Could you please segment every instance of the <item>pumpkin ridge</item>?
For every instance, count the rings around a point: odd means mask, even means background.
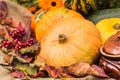
[[[38,24],[35,30],[35,35],[38,41],[41,42],[42,37],[49,29],[49,28],[53,27],[51,26],[55,24],[53,23],[57,23],[57,22],[62,20],[65,19],[70,18],[76,16],[82,18],[84,18],[82,15],[77,12],[76,12],[72,10],[70,10],[64,7],[60,7],[56,9],[53,9],[49,11],[44,15],[42,17],[40,22],[38,23],[41,23],[45,25],[46,26],[42,26]],[[44,30],[40,30],[45,27],[47,29]]]
[[[77,62],[81,62],[81,61],[78,60],[81,60],[83,58],[83,61],[82,62],[84,61],[84,62],[88,62],[88,61],[85,60],[89,60],[89,63],[91,63],[92,61],[90,60],[90,57],[86,57],[86,55],[83,52],[86,52],[86,53],[93,53],[90,50],[87,49],[87,50],[82,47],[78,47],[77,45],[74,44],[74,43],[71,43],[71,45],[73,45],[76,48],[76,50],[79,49],[78,54],[83,55],[79,58],[78,55],[77,56],[72,55],[72,57],[74,57],[76,61],[76,64]],[[88,54],[87,56],[91,56],[91,57],[96,55],[92,55],[92,56]],[[88,50],[88,52],[86,52]],[[83,51],[83,52],[80,51]],[[84,56],[82,57],[82,56]],[[97,54],[96,54],[97,55]],[[97,57],[96,58],[97,58]]]

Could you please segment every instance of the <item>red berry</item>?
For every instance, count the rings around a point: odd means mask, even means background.
[[[19,29],[17,29],[10,32],[10,35],[15,39],[19,39],[20,41],[25,34],[25,29],[23,28]]]

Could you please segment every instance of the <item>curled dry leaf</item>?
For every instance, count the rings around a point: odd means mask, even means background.
[[[3,1],[0,1],[0,20],[5,18],[6,17],[8,12],[7,8],[7,4]]]
[[[83,76],[87,75],[87,71],[89,70],[90,66],[88,63],[77,63],[75,64],[74,64],[70,66],[66,69],[65,68],[65,73],[77,76]]]
[[[12,18],[4,18],[6,19],[2,19],[0,23],[4,25],[11,25],[12,23]]]
[[[3,28],[0,28],[0,37],[5,35],[5,32]]]
[[[9,54],[5,56],[4,59],[6,63],[12,64],[13,60],[13,56],[10,54]]]
[[[87,63],[78,63],[74,64],[63,70],[65,70],[65,73],[79,77],[82,76],[91,75],[101,77],[108,77],[102,69],[96,65],[92,65],[92,66]]]
[[[36,55],[38,50],[39,52],[39,47],[40,49],[39,44],[40,43],[37,43],[29,47],[23,48],[18,51],[22,54],[23,54],[35,53],[36,51]]]
[[[4,38],[10,41],[13,41],[13,38],[10,36],[9,32],[9,28],[6,26],[3,27],[3,28],[5,32],[5,34]]]
[[[24,78],[25,76],[25,75],[22,71],[18,70],[20,71],[15,71],[10,74],[10,76],[12,76],[18,78]]]
[[[46,66],[45,68],[50,76],[51,77],[55,78],[59,77],[59,76],[63,71],[63,69],[61,68],[57,68],[53,66]]]
[[[61,78],[77,78],[73,75],[70,75],[65,73],[62,73],[58,76]]]
[[[9,26],[11,28],[17,28],[19,26],[20,22],[22,26],[24,26],[24,24],[21,23],[21,22],[17,21],[10,17],[6,17],[8,18],[5,18],[1,20],[0,19],[0,24],[2,24],[3,28],[5,26]]]
[[[77,78],[84,77],[88,75],[99,77],[104,78],[108,78],[108,77],[105,73],[99,66],[95,65],[91,65],[87,63],[81,62],[79,63],[78,63],[65,67],[58,67],[50,66],[46,64],[44,67],[44,70],[47,71],[47,72],[50,77],[57,78],[59,77],[64,78]]]
[[[41,78],[45,78],[49,76],[45,74],[47,73],[46,72],[41,70],[41,71],[38,72],[37,75],[30,75],[30,78],[36,78],[40,77]]]
[[[101,77],[106,77],[107,78],[108,77],[105,73],[103,69],[102,69],[98,66],[93,64],[88,71],[87,74],[96,76]]]

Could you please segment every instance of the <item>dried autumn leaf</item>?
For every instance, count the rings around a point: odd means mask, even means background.
[[[0,1],[0,20],[5,18],[6,17],[8,12],[7,7],[7,6],[6,2],[2,1]]]
[[[101,77],[108,77],[105,73],[103,69],[102,70],[99,66],[95,65],[92,65],[90,69],[88,70],[87,74],[92,75],[98,76]]]
[[[6,63],[12,64],[14,58],[13,57],[11,54],[9,54],[5,56],[4,59]]]
[[[62,73],[58,76],[61,78],[75,78],[75,76],[64,73]]]
[[[87,71],[89,70],[90,66],[88,63],[77,63],[75,64],[74,64],[70,66],[66,69],[65,68],[65,73],[77,76],[83,76],[87,75]]]
[[[4,18],[6,19],[2,19],[0,23],[3,25],[6,25],[11,26],[13,21],[12,18]]]
[[[33,53],[37,51],[39,51],[39,43],[37,43],[33,45],[32,46],[23,48],[19,50],[20,52],[20,53],[24,54],[29,53]]]
[[[13,41],[13,38],[10,36],[9,32],[9,28],[6,26],[3,27],[3,28],[5,32],[5,34],[4,38],[10,41]]]
[[[17,29],[19,29],[24,28],[21,22],[19,22]]]
[[[45,69],[48,73],[50,76],[50,77],[57,78],[63,71],[63,69],[61,68],[57,68],[53,66],[50,66],[46,65]]]
[[[0,31],[0,37],[5,35],[5,32],[3,28],[1,28]]]
[[[30,24],[28,24],[25,28],[25,35],[23,37],[23,41],[27,39],[30,39],[31,35],[31,33]]]
[[[79,77],[82,76],[90,75],[94,76],[103,77],[108,77],[102,69],[96,65],[92,65],[92,66],[87,63],[77,63],[75,64],[74,64],[70,66],[66,69],[65,68],[65,73]]]

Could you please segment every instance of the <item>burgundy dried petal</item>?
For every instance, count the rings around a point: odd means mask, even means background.
[[[30,57],[27,55],[18,54],[18,56],[27,62],[31,62],[33,59],[33,57]]]
[[[21,78],[25,78],[25,74],[21,71],[15,71],[11,73],[10,76],[12,77]]]
[[[13,41],[13,39],[10,35],[9,28],[5,26],[3,28],[5,32],[5,37],[3,37],[9,41]]]
[[[12,22],[13,22],[12,19],[13,18],[6,18],[1,20],[1,24],[11,26]]]
[[[21,22],[19,22],[17,29],[21,29],[24,28]]]
[[[25,34],[23,38],[23,41],[26,40],[30,39],[31,35],[31,30],[29,25],[25,27]]]
[[[37,75],[30,75],[31,78],[35,78],[42,77],[43,78],[48,77],[48,76],[47,72],[43,71],[39,71]]]
[[[59,77],[59,75],[63,72],[62,69],[63,68],[56,68],[52,66],[48,66],[44,69],[46,69],[48,73],[51,77],[55,78]]]
[[[24,27],[24,26],[25,25],[20,22],[11,18],[12,22],[10,26],[9,24],[10,27],[17,28],[21,26]]]
[[[27,62],[31,62],[33,59],[33,57],[29,57],[25,59]]]
[[[90,66],[95,70],[97,74],[92,74],[100,77],[108,77],[105,73],[103,69],[102,70],[99,66],[95,65]]]
[[[0,20],[6,18],[8,12],[7,5],[5,1],[1,1],[0,4]]]

